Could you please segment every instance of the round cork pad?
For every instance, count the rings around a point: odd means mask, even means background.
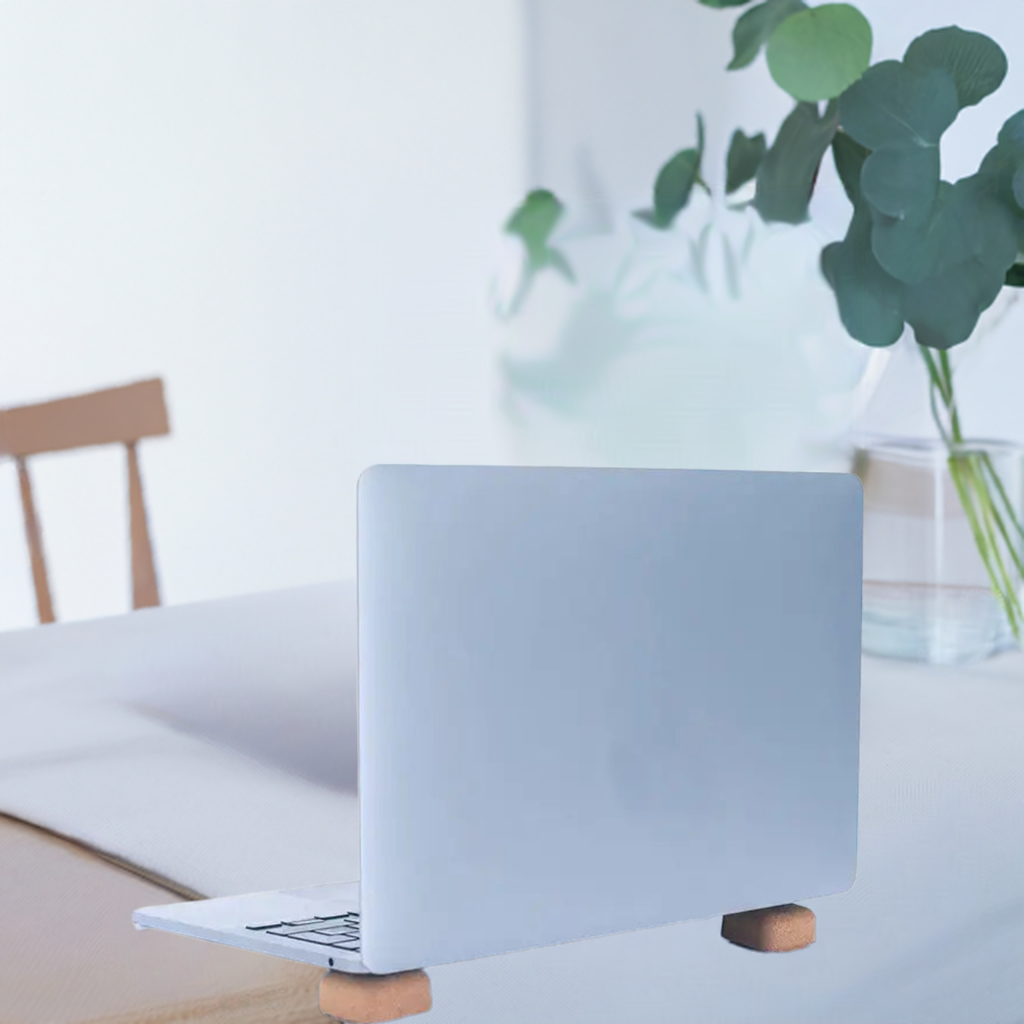
[[[815,941],[815,914],[807,908],[794,904],[787,904],[773,907],[726,915],[723,918],[721,934],[728,942],[753,950],[765,952],[787,952],[807,947]]]
[[[386,975],[349,974],[332,971],[323,976],[320,987],[320,1008],[323,1015],[351,1024],[379,1024],[430,1011],[432,1002],[429,978],[421,969]]]

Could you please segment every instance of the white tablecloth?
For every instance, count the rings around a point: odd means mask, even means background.
[[[718,918],[431,969],[437,1022],[592,1024],[635,1022],[719,1024],[867,1024],[1020,1024],[1024,1019],[1024,656],[1014,654],[968,668],[949,670],[865,659],[863,679],[859,866],[856,884],[847,894],[809,902],[818,917],[818,943],[792,954],[756,954],[724,943]],[[354,605],[351,585],[342,584],[133,614],[115,619],[0,635],[0,810],[37,822],[212,895],[341,880],[358,874],[358,840],[351,749],[355,726]]]
[[[209,896],[353,880],[359,877],[357,800],[355,792],[355,588],[341,584],[140,612],[121,617],[0,634],[0,810],[77,839]]]

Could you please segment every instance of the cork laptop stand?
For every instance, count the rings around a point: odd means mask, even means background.
[[[378,1024],[424,1013],[431,1009],[432,999],[429,977],[423,970],[386,975],[352,975],[331,971],[320,980],[319,1005],[323,1015],[348,1024]],[[807,908],[793,904],[779,906],[723,916],[722,937],[739,946],[762,952],[788,952],[804,948],[815,941],[815,915]]]
[[[136,911],[135,922],[315,964],[341,974],[402,975],[441,964],[726,913],[725,938],[755,948],[792,946],[801,914],[776,907],[849,889],[856,861],[860,670],[861,492],[852,475],[466,467],[380,466],[363,473],[358,491],[360,881]],[[384,982],[367,980],[356,991],[390,991]],[[760,908],[759,916],[731,915],[734,908]]]

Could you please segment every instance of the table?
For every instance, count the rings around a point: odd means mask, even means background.
[[[261,1020],[278,1024],[316,1024],[324,1020],[319,1011],[317,989],[322,970],[164,933],[138,933],[130,923],[130,912],[138,906],[177,900],[183,895],[115,864],[79,845],[8,816],[0,816],[0,919],[3,923],[0,962],[0,1020],[22,1024],[162,1024],[186,1019],[194,1024],[251,1024]]]
[[[966,668],[948,669],[864,659],[859,863],[856,884],[844,895],[806,902],[817,913],[817,943],[789,954],[755,954],[723,942],[718,918],[429,969],[435,1007],[423,1021],[500,1024],[687,1024],[869,1024],[1010,1024],[1024,1017],[1024,658],[1016,653]],[[301,835],[287,842],[315,805],[340,823],[355,799],[339,763],[314,765],[285,743],[259,761],[262,739],[287,706],[292,744],[309,744],[327,727],[345,735],[346,697],[325,715],[325,693],[347,694],[354,683],[352,585],[342,585],[136,613],[124,618],[0,636],[0,810],[36,821],[211,896],[330,879],[323,873],[353,854],[353,822],[328,835],[322,860],[311,854]],[[41,859],[26,883],[47,894],[51,916],[32,949],[46,970],[24,968],[26,978],[53,978],[46,934],[87,935],[80,914],[62,916],[55,893],[70,893],[60,874]],[[143,950],[154,940],[188,944],[199,958],[212,950],[252,962],[251,977],[268,977],[289,964],[176,937],[134,932],[126,923],[125,942]],[[104,976],[114,988],[147,969],[125,945]],[[247,811],[211,843],[220,808],[262,799],[262,825]],[[72,799],[76,779],[106,786],[100,811],[81,812],[89,792]],[[142,799],[148,770],[159,785],[166,814],[153,814]],[[150,890],[121,904],[123,912],[159,901]],[[165,1019],[175,1019],[177,985],[166,986]],[[252,1021],[280,1019],[269,995]],[[25,734],[49,713],[57,724],[34,738]],[[80,884],[72,892],[90,914],[97,904]],[[171,766],[202,763],[202,783]],[[259,834],[271,852],[259,857],[247,848]],[[216,999],[213,980],[193,1000]],[[241,991],[225,980],[223,994]]]

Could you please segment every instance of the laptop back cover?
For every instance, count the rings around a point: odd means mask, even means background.
[[[862,497],[858,480],[850,475],[692,471],[379,466],[364,472],[358,489],[358,545],[362,952],[370,971],[385,973],[833,894],[852,886],[856,861],[860,670]]]

